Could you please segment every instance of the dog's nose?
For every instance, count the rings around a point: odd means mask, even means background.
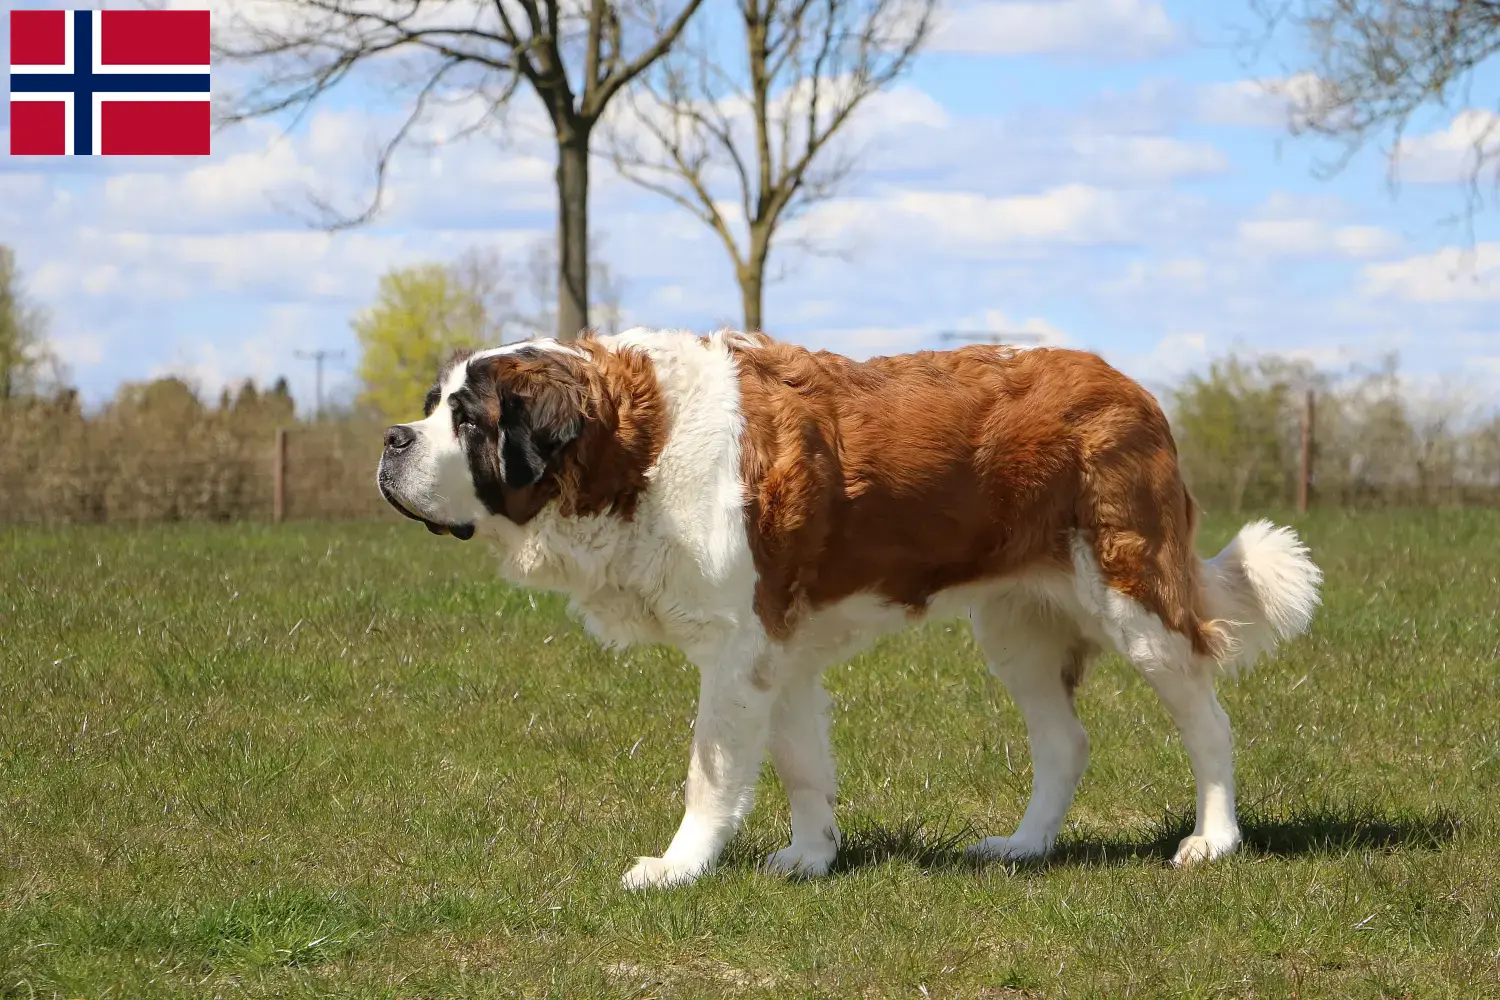
[[[416,437],[415,433],[408,425],[395,425],[388,428],[384,437],[385,448],[389,451],[401,451],[409,447]]]

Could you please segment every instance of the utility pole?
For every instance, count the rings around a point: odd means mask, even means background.
[[[316,381],[316,418],[321,420],[323,413],[323,372],[325,359],[339,359],[343,357],[345,351],[331,351],[324,348],[312,351],[295,350],[295,356],[301,359],[306,359],[315,361]]]

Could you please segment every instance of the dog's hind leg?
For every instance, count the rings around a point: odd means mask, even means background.
[[[1160,616],[1106,581],[1091,550],[1081,540],[1074,545],[1075,581],[1081,601],[1092,610],[1099,626],[1120,654],[1132,663],[1160,697],[1181,734],[1197,788],[1197,814],[1194,832],[1181,842],[1172,862],[1178,866],[1212,859],[1235,852],[1242,840],[1236,817],[1232,735],[1229,719],[1216,698],[1214,687],[1215,664],[1210,656],[1194,650],[1190,636],[1167,625]]]
[[[1055,841],[1089,759],[1088,738],[1074,711],[1073,695],[1095,650],[1063,613],[1025,596],[1011,595],[991,600],[971,611],[974,632],[994,674],[1005,684],[1026,722],[1032,761],[1032,795],[1018,829],[1010,837],[990,836],[969,847],[970,855],[987,858],[1018,859],[1044,855]]]
[[[1184,667],[1136,664],[1160,697],[1181,734],[1197,787],[1197,816],[1194,832],[1180,843],[1172,862],[1177,865],[1209,860],[1234,852],[1240,845],[1241,836],[1236,817],[1230,721],[1216,698],[1211,671],[1202,663]]]

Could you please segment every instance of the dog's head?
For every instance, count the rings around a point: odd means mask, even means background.
[[[642,381],[639,359],[633,364],[595,348],[538,340],[489,351],[454,355],[426,396],[424,419],[387,428],[377,479],[382,494],[398,511],[427,525],[432,532],[468,539],[483,519],[498,516],[523,525],[554,498],[561,498],[566,513],[592,513],[602,509],[621,509],[630,514],[660,439],[654,375]]]

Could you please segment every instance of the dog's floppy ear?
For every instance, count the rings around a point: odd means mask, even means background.
[[[509,368],[495,381],[500,404],[499,434],[502,474],[505,486],[516,489],[533,485],[541,479],[555,456],[582,433],[588,406],[588,388],[583,360],[544,351],[535,351],[517,355]]]

